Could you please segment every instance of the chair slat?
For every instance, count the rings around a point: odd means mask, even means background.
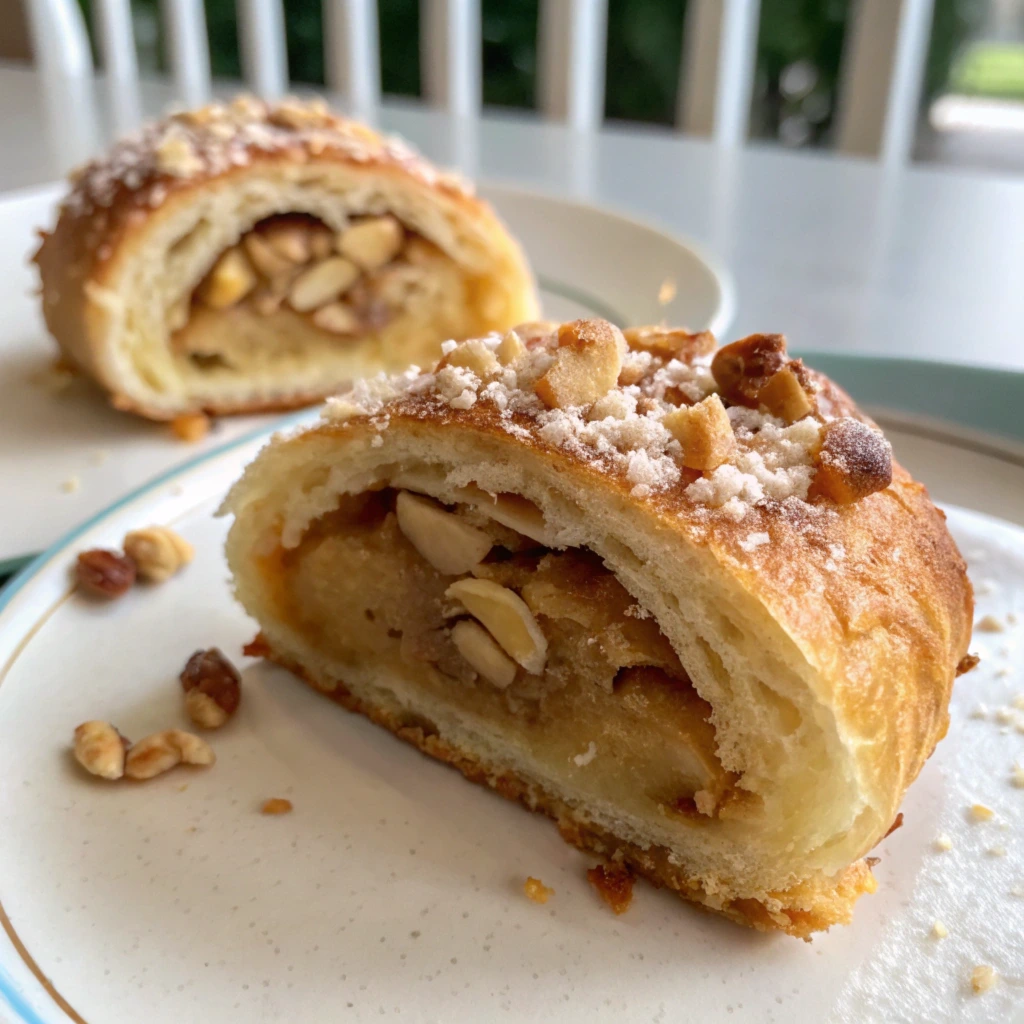
[[[538,75],[539,106],[548,116],[565,121],[575,130],[588,131],[599,127],[603,119],[604,109],[607,28],[607,0],[542,0],[540,17]]]
[[[690,0],[685,23],[679,97],[677,107],[677,125],[685,131],[712,137],[717,144],[732,146],[742,145],[747,140],[756,58],[760,8],[760,0]]]
[[[363,117],[370,116],[379,103],[380,88],[379,32],[376,0],[324,0],[324,36],[326,79],[330,89],[346,96],[353,113]]]
[[[74,77],[91,73],[93,65],[87,30],[79,5],[73,0],[27,0],[26,9],[28,28],[32,44],[34,58],[46,77],[57,76]]]
[[[281,95],[287,90],[288,74],[284,18],[281,0],[236,0],[239,25],[239,37],[244,74],[248,86],[257,94],[266,98],[274,98]]]
[[[209,99],[211,84],[210,59],[205,13],[202,0],[161,0],[161,8],[167,45],[167,58],[173,70],[176,89],[180,100],[187,105],[196,106]]]
[[[479,111],[482,100],[482,50],[480,0],[422,0],[420,10],[421,85],[423,93],[430,103],[443,107],[457,116],[471,116]]]
[[[93,15],[105,72],[109,78],[121,81],[137,80],[138,71],[129,0],[96,0],[93,6]]]
[[[935,0],[862,0],[855,7],[843,54],[837,116],[837,147],[841,152],[881,157],[884,162],[902,162],[909,159],[914,142]]]

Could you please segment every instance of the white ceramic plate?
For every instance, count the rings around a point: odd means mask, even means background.
[[[0,204],[0,402],[0,574],[13,568],[82,521],[155,476],[206,451],[263,429],[271,417],[225,417],[198,448],[175,440],[167,429],[112,410],[84,380],[56,395],[42,387],[55,354],[37,309],[35,272],[25,261],[35,246],[35,229],[52,223],[52,208],[62,189],[51,187],[17,194]],[[661,318],[721,332],[733,313],[732,291],[727,276],[690,245],[644,225],[599,209],[501,187],[483,188],[524,245],[539,278],[545,314],[556,320],[596,314],[611,317],[621,324],[658,322]],[[659,286],[667,279],[676,283],[676,297],[664,306],[658,302]]]
[[[880,845],[879,892],[860,901],[853,924],[807,943],[745,931],[640,883],[630,913],[615,919],[583,879],[589,859],[562,843],[551,823],[481,789],[298,684],[283,671],[238,656],[255,629],[229,597],[221,549],[226,523],[211,516],[226,487],[257,448],[252,442],[174,473],[77,530],[8,589],[0,620],[0,1013],[18,1024],[177,1024],[181,1022],[490,1021],[1024,1021],[1024,900],[1011,894],[1024,883],[1024,792],[1010,785],[1012,763],[1024,754],[1023,711],[1001,724],[994,715],[1024,689],[1020,625],[976,637],[983,665],[956,685],[951,729],[904,802],[905,826]],[[67,751],[73,725],[91,716],[114,720],[129,737],[183,722],[177,672],[194,648],[218,644],[244,667],[244,703],[235,721],[212,737],[219,763],[207,771],[179,770],[143,785],[101,783],[82,776]],[[115,604],[97,606],[69,594],[67,572],[78,549],[117,542],[129,526],[171,522],[197,547],[197,560],[184,574],[158,589],[137,589]],[[949,440],[891,429],[897,453],[941,500],[969,500],[979,511],[1024,510],[1024,467],[994,451],[983,456]],[[952,507],[948,518],[979,588],[979,613],[1024,618],[1024,529]],[[997,967],[1001,981],[983,997],[970,994],[970,970],[982,962]],[[520,886],[531,874],[557,890],[544,908],[526,901]],[[293,814],[270,819],[257,810],[272,795],[293,800]],[[993,822],[973,824],[966,808],[977,800],[996,810]],[[941,832],[953,838],[953,850],[939,854],[932,843]],[[929,934],[936,918],[950,931],[941,942]],[[989,706],[987,718],[970,717],[980,701]]]

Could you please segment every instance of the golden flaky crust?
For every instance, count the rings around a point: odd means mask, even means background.
[[[536,313],[535,287],[522,253],[488,204],[474,195],[470,184],[453,174],[440,171],[397,138],[383,136],[365,126],[329,111],[321,101],[285,100],[271,105],[243,96],[230,103],[174,115],[118,142],[106,155],[74,171],[54,229],[41,232],[42,242],[34,257],[40,273],[44,319],[65,358],[106,390],[114,407],[161,420],[189,411],[223,414],[294,408],[320,400],[338,385],[305,387],[281,394],[212,398],[170,409],[131,393],[110,349],[117,343],[112,295],[121,303],[132,298],[118,295],[123,277],[153,235],[179,217],[212,187],[229,190],[254,179],[266,178],[267,188],[294,185],[299,173],[315,192],[318,170],[345,169],[371,190],[376,184],[408,193],[417,204],[438,203],[449,219],[472,223],[481,247],[489,249],[489,264],[483,272],[503,278],[508,301],[494,326],[502,328]],[[385,355],[368,363],[368,371],[400,365]]]
[[[461,749],[440,736],[434,724],[357,698],[341,680],[318,679],[302,666],[275,650],[261,633],[244,648],[247,655],[274,661],[350,712],[361,714],[428,756],[457,769],[467,780],[490,788],[504,798],[554,819],[564,841],[613,863],[623,864],[658,887],[664,887],[702,908],[712,910],[737,923],[764,932],[780,932],[809,941],[814,932],[850,922],[856,899],[877,889],[877,883],[864,859],[853,864],[837,879],[824,886],[803,884],[763,898],[713,900],[698,879],[690,878],[672,859],[669,849],[656,847],[642,848],[597,828],[556,795],[508,770],[496,772],[487,768],[472,751]]]
[[[905,793],[948,728],[950,691],[969,644],[974,601],[962,558],[924,487],[895,462],[881,434],[838,387],[794,361],[772,340],[772,363],[757,363],[772,336],[753,336],[721,351],[743,363],[740,378],[678,335],[653,359],[649,337],[623,343],[613,328],[529,325],[506,335],[450,346],[436,371],[370,380],[329,403],[319,426],[271,442],[231,492],[224,507],[235,515],[226,550],[238,597],[260,624],[272,654],[328,691],[340,682],[373,719],[417,700],[414,668],[340,663],[279,611],[273,572],[253,551],[292,550],[342,496],[380,487],[409,488],[448,504],[500,509],[496,496],[516,495],[536,506],[544,547],[585,547],[599,557],[671,644],[697,694],[710,708],[718,759],[736,779],[738,802],[681,822],[654,806],[649,813],[609,810],[608,798],[575,777],[555,780],[524,746],[477,747],[471,722],[446,720],[439,701],[419,708],[453,753],[440,759],[484,766],[465,774],[499,788],[489,775],[544,792],[533,802],[560,821],[571,842],[622,859],[639,872],[747,925],[804,934],[848,918],[853,899],[874,886],[863,859],[891,828]],[[771,379],[770,402],[784,394],[776,416],[757,395]],[[833,475],[821,481],[827,459]]]

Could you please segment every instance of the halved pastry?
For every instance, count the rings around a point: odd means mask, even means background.
[[[230,493],[225,508],[236,516],[226,546],[237,594],[262,631],[252,649],[292,669],[312,685],[482,784],[555,817],[565,838],[745,925],[802,936],[849,919],[854,900],[876,884],[864,857],[890,829],[905,791],[947,729],[950,689],[969,642],[973,599],[962,559],[924,488],[895,463],[881,433],[834,384],[788,357],[779,335],[754,335],[715,352],[712,336],[654,328],[621,331],[602,320],[526,327],[446,347],[436,371],[368,381],[328,403],[321,424],[269,444]]]
[[[108,155],[77,171],[53,232],[45,235],[35,259],[40,269],[44,317],[67,360],[101,384],[115,406],[159,420],[194,412],[226,413],[298,406],[320,399],[366,372],[432,364],[443,340],[504,329],[536,315],[535,285],[519,247],[487,204],[474,197],[465,183],[432,167],[403,144],[329,112],[321,101],[270,104],[242,96],[233,102],[172,116],[117,144]]]

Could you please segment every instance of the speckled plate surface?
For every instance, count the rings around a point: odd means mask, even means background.
[[[161,473],[191,460],[195,455],[264,430],[273,417],[229,417],[219,420],[210,435],[196,447],[175,440],[166,427],[113,411],[86,381],[74,381],[61,391],[49,370],[56,351],[43,326],[35,298],[36,276],[26,260],[37,244],[35,229],[50,225],[61,188],[49,187],[18,193],[0,201],[0,463],[0,573],[12,571],[84,519]],[[538,276],[545,315],[558,320],[600,314],[623,324],[669,321],[722,331],[732,317],[734,302],[729,276],[692,245],[630,219],[590,206],[492,185],[479,190],[492,201],[524,247]],[[676,283],[675,296],[665,304],[659,303],[659,285],[668,278]]]
[[[0,1020],[33,1024],[157,1024],[250,1022],[423,1021],[1024,1021],[1024,791],[1011,785],[1013,763],[1024,758],[1024,712],[1012,704],[1024,689],[1020,660],[1024,612],[1024,530],[953,506],[948,518],[979,586],[979,615],[995,614],[1006,631],[976,636],[983,665],[956,685],[951,730],[904,802],[905,825],[880,845],[879,892],[860,901],[854,923],[808,943],[746,931],[639,883],[631,912],[615,919],[583,878],[590,860],[562,843],[550,822],[499,799],[299,685],[281,670],[239,657],[254,628],[229,597],[221,548],[226,523],[212,515],[226,487],[257,448],[252,442],[200,461],[116,505],[43,556],[0,596]],[[184,725],[177,674],[192,650],[216,643],[244,667],[244,702],[236,719],[212,738],[219,761],[210,770],[178,770],[145,784],[104,784],[81,774],[67,749],[74,725],[90,717],[111,719],[132,738],[169,725]],[[1024,469],[1010,452],[972,450],[972,442],[889,425],[898,455],[943,499],[1018,518],[1024,513]],[[162,588],[138,588],[117,603],[98,607],[69,594],[67,571],[78,549],[118,542],[127,528],[150,522],[172,523],[197,547],[196,563]],[[980,997],[970,994],[970,970],[983,962],[1000,972],[996,988]],[[521,892],[527,874],[557,890],[547,906],[533,905]],[[260,803],[276,795],[294,802],[290,816],[262,817]],[[977,800],[995,809],[993,821],[974,824],[966,809]],[[943,941],[929,934],[937,918],[949,929]],[[933,841],[945,832],[953,849],[939,853]]]

